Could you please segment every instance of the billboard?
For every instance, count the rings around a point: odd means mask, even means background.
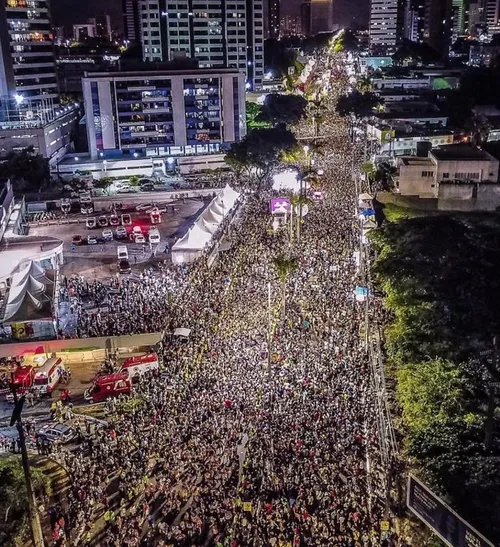
[[[410,474],[408,479],[407,496],[407,505],[410,510],[431,529],[450,547],[496,547],[463,519],[421,482]]]
[[[291,203],[289,197],[282,197],[278,198],[272,198],[270,202],[270,209],[272,214],[282,214],[289,213],[291,209]]]

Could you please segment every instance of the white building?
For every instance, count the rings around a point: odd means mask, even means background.
[[[71,134],[77,127],[79,116],[78,107],[59,107],[54,114],[54,118],[46,122],[39,120],[0,121],[0,157],[11,151],[19,151],[33,145],[35,152],[49,159],[49,163],[53,166],[71,149]]]
[[[497,183],[499,176],[499,161],[488,153],[482,150],[469,145],[453,145],[431,150],[428,157],[402,157],[398,159],[399,174],[398,179],[398,186],[400,195],[415,196],[426,198],[438,198],[440,194],[440,187],[443,183],[451,188],[454,183],[459,187],[477,183]]]
[[[141,41],[144,61],[166,61],[184,57],[197,58],[201,68],[227,67],[238,69],[246,73],[248,86],[252,89],[261,89],[264,69],[264,25],[263,0],[228,0],[224,2],[216,2],[208,0],[140,0]]]
[[[142,157],[175,157],[189,155],[217,154],[228,148],[230,144],[243,138],[246,133],[245,104],[245,75],[233,69],[196,69],[188,71],[163,71],[87,73],[83,81],[83,87],[89,148],[91,159],[124,160]]]

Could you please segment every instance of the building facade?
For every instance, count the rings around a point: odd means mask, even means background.
[[[128,41],[139,44],[141,40],[140,8],[139,4],[139,0],[123,0],[122,5],[125,37]]]
[[[281,26],[280,9],[280,0],[269,0],[268,9],[268,20],[269,38],[274,39],[279,39],[280,35]]]
[[[373,52],[393,52],[401,42],[403,37],[405,17],[405,4],[403,0],[371,0],[370,21],[369,26],[370,48]]]
[[[218,153],[233,142],[238,141],[246,134],[245,107],[245,83],[244,74],[234,69],[202,69],[190,71],[170,71],[103,73],[88,73],[83,80],[84,103],[87,114],[87,129],[89,148],[91,158],[136,158],[140,156],[174,156]]]
[[[262,85],[264,66],[264,25],[263,0],[222,0],[215,2],[208,0],[140,0],[141,38],[144,61],[161,62],[185,57],[196,58],[202,68],[226,67],[238,69],[245,72],[247,79],[247,84],[250,89],[259,89]]]
[[[57,107],[59,102],[58,89],[53,51],[53,38],[49,14],[49,0],[7,0],[0,3],[0,96],[4,107],[17,109],[18,117],[28,119],[38,116],[46,118],[50,116],[53,109]]]

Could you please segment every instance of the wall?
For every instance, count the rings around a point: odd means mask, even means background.
[[[0,357],[18,356],[24,353],[35,353],[38,348],[43,347],[45,354],[61,352],[66,350],[107,349],[114,352],[118,348],[126,348],[135,347],[152,346],[159,342],[162,337],[162,333],[151,333],[139,335],[110,337],[56,340],[27,342],[22,343],[0,344]]]
[[[441,160],[438,162],[437,175],[437,180],[441,181],[446,178],[443,177],[443,173],[448,174],[448,179],[454,179],[456,173],[479,173],[478,181],[490,181],[494,182],[498,181],[499,169],[499,164],[498,160],[486,161],[488,160],[478,161],[459,161],[461,160],[453,161]]]
[[[399,191],[401,195],[416,196],[430,198],[437,197],[437,190],[434,177],[422,177],[422,171],[435,171],[435,166],[431,165],[420,164],[418,165],[400,166],[400,174],[398,179],[399,183]]]
[[[438,210],[445,210],[470,211],[479,212],[492,212],[497,210],[500,206],[500,184],[440,184],[438,200]]]

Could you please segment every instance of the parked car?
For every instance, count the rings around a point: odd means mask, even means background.
[[[135,187],[133,187],[129,184],[123,184],[119,189],[118,187],[117,192],[118,194],[129,193],[135,193],[136,191]]]
[[[120,260],[118,265],[119,267],[119,272],[122,274],[127,274],[131,273],[131,266],[129,260],[125,259],[121,259],[123,260]]]
[[[155,187],[156,186],[152,183],[148,183],[148,184],[141,185],[140,190],[142,192],[154,191]]]
[[[142,236],[143,235],[142,228],[139,226],[134,226],[129,234],[130,240],[135,242],[137,237],[140,235]]]
[[[94,212],[94,208],[92,203],[82,203],[80,207],[81,214],[91,214]]]
[[[132,224],[132,220],[130,214],[122,214],[121,217],[121,224],[124,226],[129,226]]]
[[[136,211],[140,212],[141,211],[145,211],[149,210],[152,206],[151,203],[146,203],[148,204],[140,204],[135,207]]]
[[[75,431],[68,426],[64,424],[45,424],[38,430],[37,435],[40,437],[45,438],[52,442],[59,442],[65,444],[71,442],[76,436]]]
[[[116,215],[111,215],[109,219],[109,224],[112,226],[117,226],[120,224],[120,220],[118,216]]]
[[[77,234],[72,237],[72,244],[76,245],[80,245],[83,244],[83,238],[81,235]]]
[[[115,230],[115,236],[117,240],[126,239],[127,237],[127,232],[126,228],[122,226],[118,226]]]
[[[102,237],[103,237],[105,241],[112,241],[113,239],[113,231],[109,228],[102,231]]]
[[[106,216],[104,215],[100,215],[98,219],[98,223],[100,227],[104,227],[108,226],[108,220]]]
[[[139,234],[135,236],[135,243],[140,244],[142,244],[146,243],[146,240],[143,234]]]
[[[87,229],[92,229],[96,227],[97,223],[95,217],[90,217],[86,219],[86,225]]]
[[[89,235],[88,237],[87,235],[87,244],[90,245],[94,245],[98,244],[98,239],[97,237],[93,235]]]

